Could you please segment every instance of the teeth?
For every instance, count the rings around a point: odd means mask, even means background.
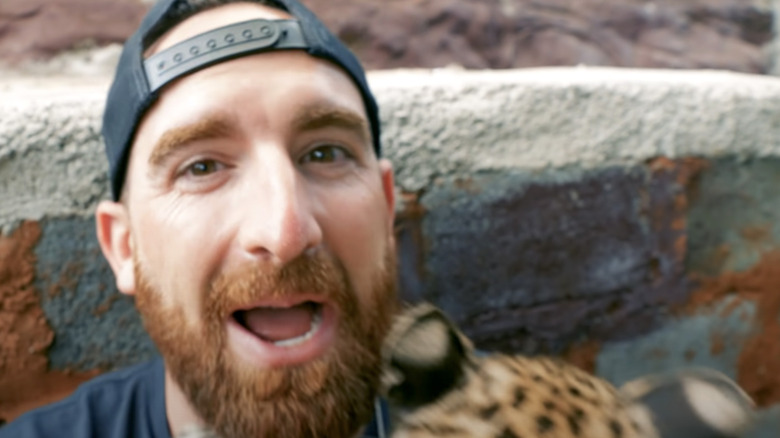
[[[311,325],[309,331],[304,334],[300,336],[288,339],[273,342],[274,345],[282,347],[290,347],[298,345],[306,341],[312,337],[318,330],[321,324],[322,317],[321,316],[321,308],[319,308],[314,311],[312,318]]]

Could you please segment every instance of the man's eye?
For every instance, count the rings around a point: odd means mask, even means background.
[[[351,158],[351,156],[347,151],[340,147],[334,146],[321,146],[310,151],[303,157],[302,162],[307,163],[313,162],[320,163],[331,163],[345,160],[346,159]]]
[[[186,170],[190,175],[195,176],[203,176],[208,175],[215,172],[219,169],[220,165],[217,161],[213,160],[200,160],[189,165]]]

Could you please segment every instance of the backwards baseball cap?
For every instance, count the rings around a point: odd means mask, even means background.
[[[370,124],[374,148],[378,157],[381,153],[379,116],[376,101],[368,86],[364,71],[357,59],[324,25],[313,13],[296,0],[272,0],[276,5],[294,17],[288,20],[251,20],[213,29],[190,38],[145,59],[144,52],[161,34],[176,24],[171,19],[173,12],[184,0],[159,0],[150,10],[135,33],[126,41],[106,103],[102,128],[108,161],[113,199],[118,200],[122,191],[131,148],[137,127],[145,113],[155,101],[164,85],[178,78],[220,62],[251,54],[268,51],[298,49],[337,64],[351,77],[361,93]]]

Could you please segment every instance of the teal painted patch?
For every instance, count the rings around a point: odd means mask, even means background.
[[[41,220],[42,237],[35,249],[37,263],[36,288],[39,292],[43,309],[56,337],[48,353],[52,368],[77,370],[112,369],[132,364],[149,358],[157,352],[143,328],[138,314],[131,299],[120,294],[116,289],[113,274],[103,257],[96,238],[94,219],[76,217]]]
[[[737,362],[745,342],[752,333],[756,308],[755,303],[749,301],[733,302],[737,298],[727,297],[711,308],[702,310],[699,314],[682,319],[672,320],[662,328],[645,336],[628,341],[604,344],[596,360],[596,373],[617,385],[646,374],[671,371],[688,366],[704,366],[718,370],[736,380]]]
[[[767,251],[780,249],[780,229],[777,225],[780,221],[780,159],[766,157],[759,160],[748,160],[724,159],[713,161],[711,165],[701,173],[697,181],[691,188],[689,195],[689,206],[688,225],[689,242],[686,266],[689,271],[715,276],[728,271],[743,271],[755,265]]]

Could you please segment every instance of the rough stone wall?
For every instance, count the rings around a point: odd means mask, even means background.
[[[475,69],[582,65],[651,68],[697,68],[724,69],[764,74],[767,70],[767,60],[763,49],[772,38],[772,16],[768,5],[749,0],[671,0],[649,1],[623,0],[496,0],[474,1],[432,0],[399,0],[388,2],[357,0],[334,0],[327,2],[308,2],[330,25],[372,68],[421,67],[440,67],[452,63]]]
[[[401,288],[406,300],[432,300],[449,312],[481,348],[561,356],[616,383],[647,373],[694,365],[712,366],[737,379],[764,409],[764,423],[750,437],[775,436],[780,427],[780,270],[780,108],[780,79],[721,72],[564,68],[474,72],[451,69],[372,73],[370,79],[381,103],[385,152],[396,166],[398,200],[396,235],[399,243]],[[107,82],[103,81],[7,81],[0,86],[0,330],[0,418],[10,419],[31,407],[67,394],[75,385],[97,373],[149,358],[155,350],[142,331],[131,300],[119,295],[95,242],[92,212],[97,200],[107,196],[106,167],[97,130]]]

